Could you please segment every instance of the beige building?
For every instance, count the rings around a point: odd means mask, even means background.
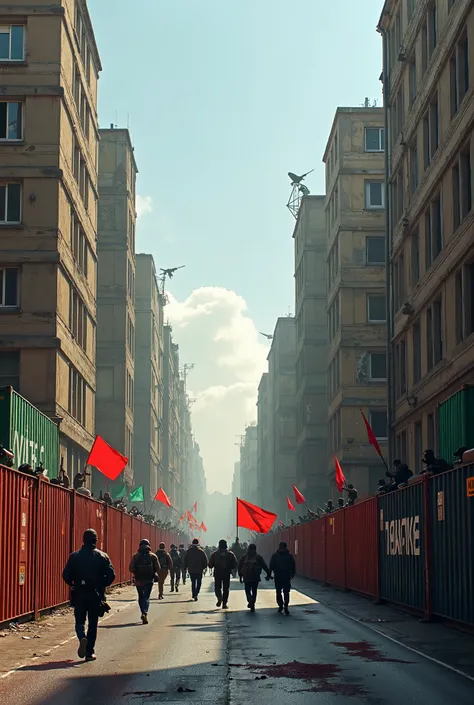
[[[389,139],[390,227],[390,262],[393,287],[391,302],[392,407],[396,437],[395,452],[408,460],[412,469],[418,472],[423,449],[437,447],[437,404],[459,390],[462,385],[474,380],[474,263],[472,162],[474,158],[473,126],[474,122],[474,2],[470,0],[444,0],[412,2],[390,0],[385,3],[379,28],[383,35],[385,62],[384,81]]]
[[[387,399],[385,261],[385,140],[383,108],[337,108],[323,160],[326,166],[326,189],[328,321],[328,473],[332,497],[336,496],[334,454],[339,458],[348,482],[354,484],[362,497],[376,490],[378,479],[384,477],[385,469],[373,447],[369,445],[361,411],[365,412],[384,454],[387,449]]]
[[[326,391],[327,361],[326,262],[326,227],[325,196],[304,196],[301,202],[294,231],[296,348],[297,455],[296,484],[305,497],[309,506],[316,506],[327,500],[329,490],[325,458],[327,457],[327,396]]]
[[[135,315],[136,336],[135,351],[134,460],[134,481],[136,486],[143,485],[145,492],[145,500],[148,501],[156,495],[157,489],[163,485],[163,447],[164,441],[163,400],[164,396],[163,373],[164,344],[163,333],[164,297],[160,294],[153,257],[148,254],[136,254]]]
[[[164,489],[170,498],[173,505],[179,507],[182,500],[182,481],[180,471],[180,416],[179,412],[180,390],[179,359],[179,347],[172,339],[172,329],[171,325],[164,325],[164,332],[163,383],[164,386],[163,405],[164,440],[163,445],[163,475]]]
[[[97,367],[96,432],[130,460],[123,474],[115,483],[116,487],[126,484],[131,487],[133,483],[134,428],[135,310],[135,233],[136,221],[135,192],[136,176],[138,172],[128,129],[116,129],[100,129],[99,172],[98,267],[98,294]],[[102,485],[102,476],[97,473],[96,490]]]
[[[245,428],[245,433],[241,440],[240,449],[240,498],[253,504],[257,504],[257,464],[258,432],[256,424],[252,424]],[[268,506],[264,508],[272,509]]]
[[[94,437],[96,374],[96,309],[97,158],[98,136],[97,111],[97,83],[101,64],[86,3],[69,0],[49,4],[29,5],[12,0],[0,6],[0,64],[2,73],[0,105],[0,384],[10,384],[51,418],[60,420],[61,460],[70,477],[83,468]]]
[[[273,414],[271,392],[271,387],[269,377],[269,372],[263,373],[258,387],[257,408],[257,464],[256,493],[255,500],[258,505],[272,507],[274,502],[273,489],[273,481],[274,477],[273,466],[273,440],[274,436],[273,423]]]

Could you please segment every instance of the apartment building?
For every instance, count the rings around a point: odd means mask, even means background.
[[[240,490],[242,499],[251,503],[255,503],[257,488],[257,454],[258,434],[257,425],[253,424],[246,427],[244,436],[242,438],[240,448]]]
[[[86,2],[68,0],[31,5],[12,0],[0,5],[0,68],[2,75],[0,98],[0,385],[11,385],[46,414],[60,423],[61,464],[70,477],[83,468],[94,437],[96,377],[96,318],[97,150],[98,144],[97,101],[97,83],[101,65]],[[48,468],[49,474],[56,474],[58,468]]]
[[[347,479],[357,487],[360,497],[374,492],[379,478],[384,477],[385,469],[373,447],[369,445],[361,411],[365,412],[384,454],[387,450],[387,386],[385,264],[385,137],[383,108],[337,108],[323,160],[326,166],[327,288],[328,342],[328,475],[332,497],[336,495],[334,463],[334,454],[339,458]]]
[[[273,417],[270,381],[268,371],[262,374],[258,388],[257,405],[257,469],[255,501],[258,505],[272,507],[274,502],[273,487],[274,470],[273,465],[274,433],[273,422]],[[242,499],[248,499],[243,496]]]
[[[135,244],[136,215],[135,196],[136,176],[138,172],[129,132],[125,129],[113,129],[100,129],[99,172],[98,261],[98,282],[97,309],[98,313],[97,354],[96,432],[130,460],[122,475],[115,484],[133,486],[135,367],[135,285],[136,277]],[[97,472],[94,477],[94,489],[99,490],[103,483],[102,476]]]
[[[472,170],[474,143],[474,2],[470,0],[386,0],[378,27],[384,42],[384,92],[386,97],[389,162],[390,223],[389,228],[391,277],[393,284],[391,307],[392,402],[397,455],[406,458],[415,472],[420,469],[423,449],[437,447],[437,405],[460,389],[463,384],[474,381],[474,242],[472,234],[474,224]]]
[[[163,442],[163,486],[175,507],[181,502],[182,494],[182,484],[180,472],[180,420],[179,409],[180,387],[179,364],[179,347],[172,339],[172,329],[171,325],[164,325],[164,332],[163,383],[164,386],[163,409],[164,438]]]
[[[163,486],[163,450],[164,440],[163,405],[164,394],[163,373],[164,347],[163,333],[164,319],[164,299],[159,290],[153,256],[148,254],[136,254],[135,312],[135,377],[134,422],[134,481],[136,486],[144,485],[146,501],[154,498],[159,487]]]
[[[198,500],[193,498],[191,488],[192,466],[193,438],[191,419],[191,404],[186,389],[186,382],[184,377],[179,380],[179,423],[180,427],[179,444],[179,463],[181,484],[180,487],[180,494],[177,501],[177,505],[181,512],[192,506]]]
[[[325,196],[315,196],[302,197],[294,230],[296,346],[297,463],[296,474],[298,488],[303,492],[310,506],[322,505],[327,499],[329,490],[326,464],[320,460],[327,457],[327,396],[326,392],[327,362],[326,262],[326,227]]]

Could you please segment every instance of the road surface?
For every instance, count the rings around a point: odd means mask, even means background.
[[[134,588],[126,588],[119,597],[125,608],[102,622],[97,643],[97,662],[79,662],[76,654],[77,642],[71,639],[48,655],[29,662],[0,680],[0,702],[5,705],[180,705],[187,703],[197,705],[335,705],[339,703],[401,705],[473,705],[474,683],[376,634],[367,626],[356,622],[296,591],[291,594],[293,602],[290,617],[277,614],[271,588],[260,591],[257,611],[253,614],[247,610],[244,594],[237,581],[233,581],[228,613],[216,608],[211,582],[207,577],[198,603],[190,601],[188,584],[179,594],[167,594],[162,602],[153,599],[147,627],[141,624],[137,605],[133,604]]]

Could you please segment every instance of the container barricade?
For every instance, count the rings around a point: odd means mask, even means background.
[[[325,581],[329,584],[341,587],[345,587],[346,582],[345,557],[345,522],[346,510],[342,509],[328,515],[325,519],[326,524],[325,528],[326,534],[326,552]]]
[[[473,547],[474,543],[474,466],[463,466],[429,479],[430,555],[430,572],[431,608],[434,614],[446,618],[474,625],[474,603],[473,599],[474,573]]]
[[[425,549],[426,531],[424,512],[424,501],[425,481],[420,481],[379,497],[379,547],[380,593],[382,599],[422,612],[427,611],[426,588],[426,553]]]
[[[128,567],[125,563],[124,538],[122,527],[122,520],[126,516],[120,511],[111,506],[107,506],[106,511],[107,522],[106,551],[114,567],[116,574],[114,584],[120,584],[129,579]]]
[[[372,497],[344,510],[345,516],[345,541],[344,545],[345,555],[345,583],[344,587],[368,596],[379,597],[378,574],[378,505],[376,497]]]

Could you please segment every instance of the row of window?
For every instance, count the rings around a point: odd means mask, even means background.
[[[92,183],[86,163],[86,161],[75,138],[73,138],[72,165],[73,175],[79,187],[79,191],[86,210],[90,209],[89,208],[90,191],[92,187]]]
[[[367,356],[367,381],[377,383],[387,382],[387,356],[385,352],[370,352]],[[328,401],[332,400],[341,386],[341,377],[340,352],[338,352],[330,364],[328,370]]]
[[[23,103],[16,101],[0,101],[0,141],[21,141],[23,138]]]
[[[385,148],[385,129],[382,127],[366,127],[364,130],[364,151],[368,153],[377,153],[384,152]],[[331,149],[328,156],[327,167],[329,176],[336,164],[338,157],[338,136],[336,131]]]
[[[385,294],[366,294],[366,323],[381,324],[386,322],[386,299]],[[340,327],[340,310],[339,297],[337,296],[328,311],[328,327],[329,341],[333,340]]]
[[[135,328],[132,321],[129,313],[127,311],[126,328],[126,334],[127,348],[133,360],[135,356]]]
[[[372,266],[385,266],[386,239],[384,235],[368,235],[365,239],[365,264]],[[331,290],[339,274],[339,236],[336,236],[334,243],[330,251],[327,259],[328,285],[328,291]]]

